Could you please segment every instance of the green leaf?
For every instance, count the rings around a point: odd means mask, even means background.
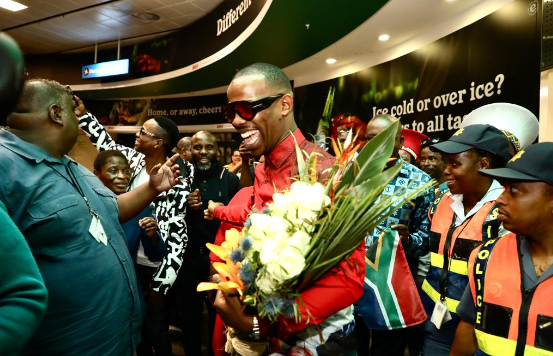
[[[392,153],[399,124],[399,119],[382,132],[368,142],[363,148],[352,165],[350,165],[344,174],[338,188],[355,186],[369,179],[382,172],[386,164]],[[354,175],[355,168],[357,169]]]
[[[306,168],[306,164],[303,153],[299,146],[295,137],[291,131],[290,133],[294,139],[295,145],[295,149],[296,153],[299,177],[301,181],[305,181],[306,176],[308,176],[308,173]]]
[[[354,195],[358,199],[363,199],[367,193],[378,189],[379,191],[378,196],[382,191],[399,173],[403,164],[396,164],[378,175],[352,188],[348,193],[350,195]]]

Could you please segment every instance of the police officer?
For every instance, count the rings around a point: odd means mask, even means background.
[[[449,140],[434,145],[430,148],[442,153],[447,163],[444,172],[446,183],[451,191],[438,198],[428,214],[431,221],[430,246],[430,269],[422,285],[421,299],[430,320],[425,323],[425,338],[423,348],[423,355],[431,356],[448,355],[453,341],[455,330],[460,320],[456,314],[456,308],[468,282],[467,273],[467,262],[471,251],[484,241],[497,237],[500,233],[495,199],[504,191],[500,184],[494,179],[478,174],[478,170],[503,167],[509,157],[509,142],[505,135],[495,127],[488,125],[472,125],[458,130]]]
[[[532,145],[512,158],[505,168],[482,171],[481,174],[499,179],[505,187],[505,192],[496,200],[499,207],[498,219],[512,232],[499,239],[490,240],[472,253],[469,263],[469,284],[458,308],[458,314],[462,319],[457,331],[451,355],[517,355],[553,355],[553,306],[551,299],[553,288],[553,167],[550,160],[553,155],[553,143],[545,142]]]

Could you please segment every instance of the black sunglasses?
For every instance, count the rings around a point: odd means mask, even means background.
[[[253,119],[256,115],[259,112],[270,107],[276,100],[284,96],[286,94],[279,94],[270,96],[254,101],[237,101],[226,104],[225,117],[231,124],[234,119],[236,114],[237,114],[243,119],[248,121]]]

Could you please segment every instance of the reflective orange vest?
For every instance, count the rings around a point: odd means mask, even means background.
[[[469,263],[470,272],[469,277],[471,291],[476,307],[476,317],[475,330],[479,349],[476,355],[527,356],[553,356],[553,277],[548,278],[529,290],[524,289],[522,281],[522,263],[520,255],[520,239],[512,232],[500,238],[489,241],[472,253]]]
[[[468,269],[468,260],[471,252],[484,241],[497,237],[500,223],[497,219],[497,207],[494,201],[486,202],[479,211],[467,219],[458,227],[454,226],[454,213],[450,206],[454,201],[449,194],[445,194],[436,200],[429,213],[429,217],[431,221],[430,244],[430,255],[431,261],[429,271],[422,286],[421,299],[430,318],[436,302],[440,299],[444,301],[454,320],[444,324],[445,329],[449,329],[452,338],[459,320],[456,314],[457,306],[468,283],[467,273]],[[444,254],[444,250],[449,252]]]

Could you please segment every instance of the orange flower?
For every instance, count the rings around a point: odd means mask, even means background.
[[[232,251],[238,248],[240,237],[240,233],[235,229],[230,229],[226,231],[225,240],[220,246],[209,243],[206,244],[209,250],[215,254],[220,258],[226,261],[226,263],[214,262],[213,266],[218,273],[221,280],[219,283],[207,282],[203,282],[198,285],[197,290],[199,292],[210,290],[221,290],[227,295],[239,294],[242,295],[244,285],[238,275],[238,271],[241,266],[241,263],[234,264],[229,257]]]
[[[207,282],[203,282],[198,285],[197,290],[199,292],[210,290],[221,290],[227,295],[233,295],[238,294],[242,295],[244,288],[244,283],[240,279],[238,275],[238,271],[241,266],[241,263],[234,264],[230,259],[226,259],[226,263],[214,262],[213,266],[218,273],[221,280],[219,283]]]

